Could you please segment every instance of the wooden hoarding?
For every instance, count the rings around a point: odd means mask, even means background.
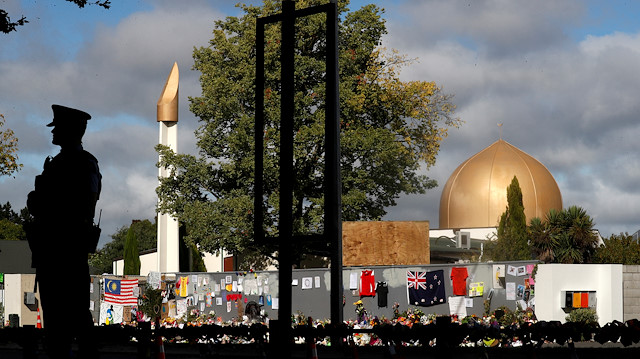
[[[343,266],[393,265],[407,265],[430,264],[429,235],[429,221],[372,221],[370,222],[343,222]]]

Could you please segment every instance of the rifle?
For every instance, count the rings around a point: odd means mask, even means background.
[[[88,253],[95,253],[97,249],[97,247],[101,232],[100,224],[101,220],[102,209],[100,209],[98,222],[97,224],[93,223],[91,227],[89,233]]]

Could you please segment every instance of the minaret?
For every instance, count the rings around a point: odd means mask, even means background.
[[[157,120],[159,124],[159,144],[169,147],[172,151],[177,152],[178,99],[179,77],[177,62],[174,64],[168,77],[161,95],[157,103]],[[157,245],[158,267],[158,272],[179,272],[179,230],[178,221],[171,215],[158,213],[157,224]],[[159,177],[168,177],[169,171],[165,168],[159,167]]]

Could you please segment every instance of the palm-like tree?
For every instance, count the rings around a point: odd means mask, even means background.
[[[554,248],[556,244],[555,238],[551,237],[548,228],[548,221],[543,222],[539,217],[531,218],[530,224],[527,229],[529,237],[529,243],[533,250],[535,256],[546,263],[552,262],[554,259]]]
[[[560,211],[552,209],[546,214],[544,222],[538,218],[532,219],[528,228],[530,243],[539,259],[546,262],[573,263],[587,263],[591,261],[598,239],[593,230],[594,222],[582,207],[572,206]]]

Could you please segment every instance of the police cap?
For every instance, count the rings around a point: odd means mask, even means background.
[[[71,108],[64,106],[54,104],[52,105],[53,115],[54,113],[53,121],[46,126],[51,127],[62,124],[69,125],[75,125],[86,124],[87,120],[91,119],[91,116],[87,113],[83,111],[76,109]]]

